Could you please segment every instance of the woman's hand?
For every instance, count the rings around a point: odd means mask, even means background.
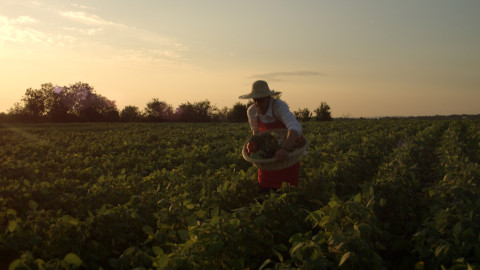
[[[284,160],[288,158],[289,153],[290,152],[284,149],[280,149],[278,150],[277,150],[274,156],[276,159],[280,160]]]
[[[288,132],[286,138],[283,143],[282,148],[283,149],[289,151],[293,151],[294,147],[295,149],[296,141],[300,136],[295,130],[288,130]]]

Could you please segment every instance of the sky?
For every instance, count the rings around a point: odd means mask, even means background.
[[[429,115],[480,114],[480,1],[476,0],[329,0],[243,0],[170,0],[0,0],[0,112],[6,112],[20,101],[28,88],[39,89],[44,82],[64,87],[80,82],[87,83],[103,96],[115,101],[119,110],[129,105],[143,109],[154,97],[175,107],[181,104],[207,100],[217,108],[232,107],[237,102],[247,103],[237,97],[250,92],[252,83],[259,79],[267,81],[271,89],[282,92],[281,98],[290,106],[291,111],[306,108],[312,111],[325,102],[330,106],[333,117],[421,116]]]

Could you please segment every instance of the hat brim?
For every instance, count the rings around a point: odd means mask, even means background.
[[[245,95],[239,96],[239,99],[253,99],[266,97],[271,96],[279,95],[282,92],[270,91],[269,93],[265,93],[259,94],[250,93]]]

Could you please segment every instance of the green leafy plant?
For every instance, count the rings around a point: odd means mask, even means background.
[[[248,123],[223,124],[207,123],[68,124],[16,125],[0,126],[0,269],[101,269],[355,269],[480,269],[480,187],[480,122],[471,120],[454,121],[436,120],[385,119],[375,120],[309,122],[303,125],[304,135],[310,143],[307,155],[301,159],[299,187],[284,185],[281,189],[264,194],[257,189],[257,169],[241,157],[241,149],[250,137]]]

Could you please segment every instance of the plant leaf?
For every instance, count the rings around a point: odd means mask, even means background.
[[[79,256],[74,253],[69,253],[64,257],[63,261],[70,265],[72,265],[74,267],[79,267],[81,266],[83,262]]]
[[[345,263],[346,260],[350,257],[351,253],[352,252],[346,252],[342,257],[340,261],[338,266],[340,266]]]
[[[10,220],[8,223],[8,231],[12,232],[12,233],[16,230],[17,226],[17,221],[15,220]]]

